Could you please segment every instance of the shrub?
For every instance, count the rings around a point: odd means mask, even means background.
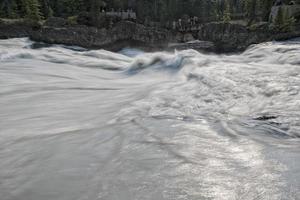
[[[78,24],[77,19],[79,17],[75,16],[71,16],[67,18],[67,24],[70,25],[77,25]]]

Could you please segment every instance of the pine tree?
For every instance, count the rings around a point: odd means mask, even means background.
[[[284,11],[281,5],[278,9],[278,10],[275,20],[275,25],[280,28],[283,27],[284,23],[285,19],[284,21],[285,14],[284,16]]]
[[[15,0],[4,0],[0,1],[0,17],[9,18],[17,18],[19,17],[18,13],[18,9],[17,4]]]
[[[252,23],[255,19],[256,17],[257,9],[259,2],[258,0],[248,0],[248,6],[247,10],[249,22],[248,23],[249,25],[252,24]]]
[[[290,15],[289,10],[285,9],[283,13],[283,23],[284,23],[282,28],[281,29],[286,32],[293,31],[294,26],[296,21],[295,18]]]
[[[40,11],[40,5],[38,1],[39,0],[23,0],[23,7],[24,13],[24,17],[31,20],[38,21],[42,19],[42,15]]]
[[[50,4],[49,0],[40,0],[40,6],[41,4],[40,8],[41,12],[45,18],[48,18],[53,16],[53,11],[50,5]]]
[[[227,23],[231,20],[230,7],[228,1],[226,1],[225,4],[225,10],[223,16],[223,22]]]
[[[101,0],[91,0],[90,17],[91,15],[92,23],[93,25],[97,26],[100,20],[101,4]]]
[[[262,16],[264,21],[268,21],[271,9],[273,2],[273,0],[262,0]]]

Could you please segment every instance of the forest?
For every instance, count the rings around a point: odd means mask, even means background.
[[[142,23],[146,20],[161,22],[177,20],[185,16],[198,17],[200,22],[238,20],[246,20],[250,23],[257,21],[268,21],[271,8],[274,3],[274,0],[105,0],[23,0],[0,0],[0,18],[25,18],[35,20],[42,20],[53,16],[67,18],[72,17],[77,19],[78,16],[86,16],[91,18],[91,25],[97,24],[101,17],[100,13],[113,9],[116,10],[124,10],[131,9],[136,12],[138,21]]]

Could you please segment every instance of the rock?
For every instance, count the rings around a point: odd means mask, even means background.
[[[177,43],[169,44],[169,49],[175,49],[180,50],[193,49],[199,51],[215,51],[216,48],[213,42],[207,41],[203,41],[195,40],[185,43]]]
[[[115,50],[118,45],[117,43],[128,44],[138,44],[142,46],[147,46],[155,48],[167,46],[168,41],[172,41],[173,35],[169,31],[164,29],[158,30],[128,21],[123,21],[114,25],[112,29],[99,28],[84,26],[83,25],[63,27],[59,28],[46,26],[31,35],[31,39],[48,43],[58,43],[70,45],[76,45],[85,47],[90,48],[105,48],[109,50]]]
[[[191,33],[187,33],[183,35],[183,42],[185,42],[194,41],[195,39]]]
[[[265,121],[279,118],[276,116],[259,116],[261,117],[254,118],[254,120]]]
[[[48,18],[44,24],[44,26],[55,27],[65,27],[68,23],[66,19],[58,17],[51,17],[49,18]]]
[[[250,45],[268,41],[291,38],[300,36],[300,31],[294,31],[286,33],[278,33],[268,29],[268,24],[264,23],[257,24],[254,28],[239,24],[227,23],[219,23],[213,22],[215,23],[210,23],[204,24],[198,32],[197,39],[205,41],[210,41],[214,43],[216,47],[216,51],[221,53],[232,52],[236,52],[243,51]]]
[[[36,22],[27,20],[20,19],[16,20],[10,20],[12,19],[5,20],[1,19],[0,22],[0,39],[16,38],[21,37],[28,37],[36,30],[40,28],[40,24]]]
[[[88,12],[80,12],[77,18],[77,23],[83,25],[91,26],[92,24],[92,20]]]
[[[29,37],[33,40],[39,42],[43,42],[51,44],[60,44],[81,46],[87,48],[101,48],[113,51],[117,51],[125,47],[135,47],[142,48],[146,50],[159,50],[167,48],[172,49],[194,49],[200,51],[211,51],[221,53],[242,51],[252,44],[275,40],[283,40],[300,37],[300,27],[294,31],[283,33],[274,32],[268,28],[268,24],[264,23],[256,25],[253,29],[240,24],[226,23],[208,23],[201,26],[200,30],[187,32],[182,32],[164,29],[159,29],[128,21],[123,21],[116,23],[113,27],[108,29],[104,28],[99,28],[82,25],[66,25],[67,21],[62,19],[58,22],[54,18],[50,19],[42,26],[39,23],[21,20],[0,20],[0,38],[25,37]],[[52,23],[53,19],[56,23]]]
[[[239,24],[223,23],[219,22],[221,23],[211,23],[205,24],[203,25],[198,33],[198,38],[196,39],[207,41],[211,41],[215,43],[217,47],[217,50],[223,52],[239,51],[245,48],[243,44],[244,44],[247,39],[249,35],[249,32],[245,26]]]

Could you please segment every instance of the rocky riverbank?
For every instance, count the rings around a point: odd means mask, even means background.
[[[35,23],[30,23],[23,21],[14,21],[6,22],[2,20],[0,23],[0,38],[29,37],[35,41],[56,44],[75,45],[87,48],[102,48],[113,51],[116,51],[125,47],[137,47],[150,50],[165,49],[187,49],[192,48],[200,51],[223,52],[231,52],[242,51],[252,44],[273,40],[288,39],[295,37],[300,37],[300,31],[293,31],[286,33],[277,33],[269,30],[267,24],[262,24],[252,29],[250,29],[240,24],[228,23],[210,23],[204,24],[198,31],[188,31],[184,32],[147,27],[143,25],[127,21],[122,21],[116,24],[111,28],[98,28],[81,25],[69,25],[61,21],[58,23],[45,23],[42,25]]]
[[[244,51],[248,47],[253,44],[276,40],[285,40],[300,37],[300,28],[295,27],[295,30],[287,32],[279,32],[269,27],[269,23],[263,23],[255,25],[257,26],[248,27],[244,25],[231,23],[209,23],[203,25],[200,31],[197,32],[197,39],[199,40],[212,41],[216,47],[216,51],[221,52],[231,52]]]
[[[125,22],[120,22],[110,29],[103,28],[101,29],[93,27],[89,27],[81,25],[71,26],[58,27],[48,26],[44,26],[38,31],[33,32],[30,36],[30,38],[36,41],[40,41],[48,43],[58,43],[70,45],[78,45],[83,47],[92,48],[102,48],[110,50],[117,50],[126,46],[137,46],[153,48],[164,48],[168,42],[173,40],[173,34],[167,30],[163,29],[159,30],[151,28],[138,24],[131,22],[123,21]]]

